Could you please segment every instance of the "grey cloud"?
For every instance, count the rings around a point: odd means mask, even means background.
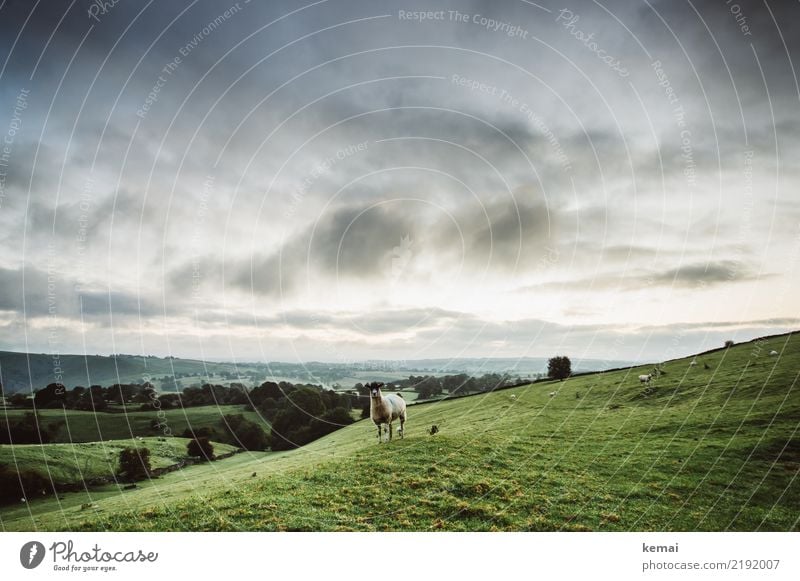
[[[287,241],[279,252],[265,256],[254,256],[252,262],[240,261],[230,266],[231,281],[234,286],[260,294],[272,295],[292,290],[301,283],[309,271],[320,272],[331,278],[338,276],[368,280],[385,273],[390,264],[391,254],[405,236],[414,235],[419,230],[413,215],[397,211],[384,204],[371,207],[357,208],[346,207],[333,210],[304,232]]]
[[[391,271],[393,254],[406,238],[440,262],[457,263],[464,261],[472,271],[522,271],[536,264],[551,251],[549,244],[556,240],[557,212],[538,202],[523,191],[518,191],[514,198],[497,199],[482,206],[474,201],[452,211],[452,220],[419,205],[410,206],[398,201],[371,207],[338,209],[322,217],[318,222],[284,244],[279,252],[265,256],[254,256],[252,261],[234,261],[226,270],[234,287],[266,296],[294,290],[310,272],[321,273],[329,280],[340,277],[366,281],[385,276]],[[185,277],[187,266],[179,268],[180,276]]]
[[[159,315],[164,312],[152,298],[125,291],[83,288],[75,279],[56,270],[44,271],[31,266],[16,269],[0,268],[0,311],[7,311],[28,319],[33,319],[50,316],[78,320],[82,318],[91,322],[98,322],[105,317],[110,316],[118,317],[135,316],[150,317]]]
[[[568,278],[519,287],[515,292],[527,293],[536,291],[581,292],[593,290],[640,291],[650,288],[661,287],[680,289],[698,289],[726,284],[732,284],[749,281],[766,279],[776,276],[772,273],[759,273],[750,263],[733,260],[722,260],[717,262],[694,263],[682,265],[661,270],[646,269],[638,267],[617,271],[602,271],[592,276],[587,277],[581,274],[572,279]]]
[[[469,212],[463,211],[457,214],[457,223],[464,237],[465,255],[467,262],[475,268],[505,271],[525,271],[541,262],[559,242],[559,210],[542,202],[535,192],[528,188],[523,188],[516,191],[512,197],[508,196],[492,201],[481,208],[473,206]],[[439,239],[443,251],[448,245],[445,240]]]
[[[708,263],[701,263],[685,265],[657,274],[654,279],[656,283],[673,286],[686,287],[693,287],[699,284],[710,285],[728,282],[737,282],[762,279],[771,275],[769,274],[760,274],[751,267],[735,261],[730,260]]]

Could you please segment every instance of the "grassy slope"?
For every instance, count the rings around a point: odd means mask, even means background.
[[[174,465],[186,458],[187,438],[144,438],[140,440],[132,439],[90,443],[0,446],[0,463],[4,463],[20,471],[30,469],[38,471],[57,484],[75,484],[101,477],[112,478],[117,471],[120,450],[127,447],[145,447],[151,451],[151,467],[155,469]],[[234,451],[235,447],[226,444],[214,443],[214,453],[219,455]]]
[[[241,405],[228,405],[220,406],[210,405],[163,411],[164,416],[158,416],[155,410],[120,413],[96,413],[88,411],[64,410],[39,410],[40,425],[48,426],[52,422],[64,422],[53,441],[61,443],[90,442],[101,440],[130,438],[137,436],[162,435],[162,429],[150,427],[153,419],[160,419],[171,431],[171,435],[181,435],[186,428],[191,426],[195,429],[206,427],[214,427],[224,437],[223,415],[234,414],[241,414],[268,430],[268,425],[257,412],[247,411]],[[30,410],[11,409],[13,410],[0,410],[0,419],[13,419],[21,416]]]
[[[129,530],[781,530],[797,530],[800,511],[800,453],[798,376],[800,369],[800,337],[781,336],[697,357],[699,364],[690,368],[688,358],[665,364],[667,374],[654,383],[655,391],[646,398],[636,376],[650,367],[575,378],[409,408],[408,438],[378,447],[372,425],[361,421],[292,453],[252,455],[216,466],[192,467],[128,495],[107,494],[91,513],[54,506],[52,502],[0,512],[4,529]],[[438,423],[442,432],[432,437],[425,432],[430,425]],[[766,355],[772,348],[782,353],[778,358]]]

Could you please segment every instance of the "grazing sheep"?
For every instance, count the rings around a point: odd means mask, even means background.
[[[550,392],[549,395],[550,397],[554,397],[556,394],[555,390],[554,392]]]
[[[772,350],[769,352],[769,356],[777,356],[778,354],[778,352],[774,350]]]
[[[392,441],[392,422],[398,418],[400,422],[399,433],[402,439],[404,436],[404,425],[407,417],[406,404],[404,400],[400,394],[390,394],[383,396],[380,389],[383,383],[378,382],[374,382],[369,385],[370,389],[370,417],[377,427],[378,431],[378,442],[382,443],[381,428],[381,424],[387,424],[388,428],[388,440]]]
[[[652,378],[652,374],[642,374],[644,375],[639,375],[638,378],[641,383],[648,383],[650,382]]]
[[[511,400],[516,400],[516,396],[515,394],[511,394],[510,397]]]

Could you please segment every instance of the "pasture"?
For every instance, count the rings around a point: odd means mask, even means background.
[[[409,406],[405,439],[377,445],[374,425],[363,420],[292,452],[241,455],[210,465],[189,467],[156,480],[139,490],[94,497],[92,511],[79,510],[91,493],[69,493],[63,507],[51,499],[0,510],[3,530],[260,530],[463,531],[486,530],[529,531],[648,531],[799,530],[800,511],[800,394],[800,337],[788,335],[734,346],[728,349],[667,362],[646,386],[637,376],[653,372],[653,365],[535,384],[458,399]],[[434,424],[440,429],[433,437],[427,432]]]

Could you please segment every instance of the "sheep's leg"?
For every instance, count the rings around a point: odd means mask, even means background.
[[[378,440],[379,445],[382,442],[381,431],[381,423],[377,424]]]
[[[404,426],[405,420],[402,416],[400,419],[400,427],[399,432],[401,439],[404,439]]]
[[[391,421],[390,420],[388,424],[389,430],[389,442],[393,441],[392,440],[392,431],[393,433],[392,427],[393,425]]]

